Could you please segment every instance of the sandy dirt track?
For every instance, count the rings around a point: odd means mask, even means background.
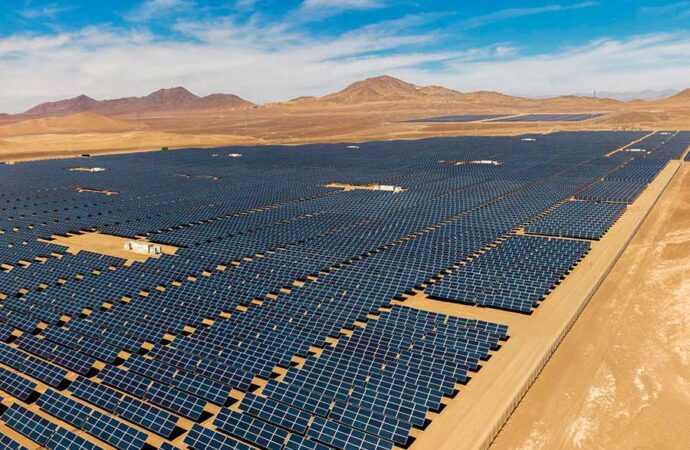
[[[690,449],[690,316],[690,163],[685,163],[623,255],[494,442],[492,449]]]

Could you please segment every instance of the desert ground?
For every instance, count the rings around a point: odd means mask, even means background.
[[[690,281],[687,276],[690,271],[690,165],[686,161],[622,256],[493,443],[494,449],[632,449],[686,449],[690,440],[690,324]]]

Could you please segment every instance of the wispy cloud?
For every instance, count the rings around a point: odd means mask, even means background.
[[[0,73],[3,94],[0,98],[0,110],[20,111],[39,101],[67,97],[84,93],[101,98],[145,94],[164,86],[183,85],[200,94],[216,92],[234,92],[256,101],[282,100],[304,94],[323,94],[357,79],[396,69],[452,60],[459,53],[442,51],[422,51],[420,46],[427,45],[433,34],[408,32],[406,24],[416,23],[415,16],[401,21],[363,27],[344,34],[327,38],[300,33],[280,22],[268,24],[255,19],[242,22],[230,17],[206,21],[179,21],[175,29],[179,35],[167,38],[147,32],[144,26],[130,29],[99,27],[47,36],[19,35],[0,39],[0,59],[3,69]]]
[[[524,8],[511,8],[498,11],[488,14],[472,18],[465,21],[463,25],[467,28],[475,28],[489,24],[503,21],[515,18],[529,16],[580,9],[598,6],[600,2],[592,1],[587,1],[569,5],[559,4],[553,4],[540,7]]]
[[[99,98],[143,95],[166,86],[183,85],[201,95],[217,92],[235,93],[255,102],[283,100],[301,95],[321,95],[338,89],[355,80],[384,73],[403,78],[420,85],[435,84],[461,90],[483,89],[532,95],[599,90],[635,90],[685,87],[690,79],[690,32],[644,35],[623,39],[606,38],[592,41],[578,47],[562,48],[528,57],[515,42],[498,42],[475,46],[461,45],[437,46],[443,31],[433,32],[444,16],[435,14],[412,15],[356,27],[345,33],[324,36],[310,33],[308,28],[295,27],[290,18],[267,19],[260,14],[218,17],[204,21],[186,13],[175,19],[173,33],[157,34],[142,21],[127,25],[90,27],[68,32],[22,33],[0,37],[0,87],[0,111],[17,112],[43,101],[68,97],[84,93]],[[185,5],[168,1],[166,12]]]
[[[158,17],[165,17],[172,14],[188,10],[196,6],[196,1],[192,0],[145,0],[126,15],[128,20],[135,22],[142,22],[157,18]]]
[[[690,1],[682,1],[674,3],[658,6],[643,7],[639,9],[639,13],[643,14],[658,15],[656,16],[674,15],[684,17],[690,15]]]
[[[55,19],[60,14],[73,9],[73,6],[63,6],[56,4],[51,4],[21,9],[17,13],[23,18],[32,20],[37,19]]]
[[[597,90],[622,91],[635,91],[647,89],[681,88],[687,87],[690,76],[690,33],[685,32],[633,36],[625,40],[607,39],[596,40],[582,46],[533,56],[528,56],[517,53],[506,58],[502,57],[491,60],[451,63],[444,70],[431,72],[414,68],[401,70],[397,73],[419,83],[437,83],[461,90],[479,89],[538,96]]]
[[[304,0],[296,12],[296,15],[304,18],[313,19],[328,17],[339,14],[345,11],[356,10],[366,10],[382,8],[388,6],[387,0]]]

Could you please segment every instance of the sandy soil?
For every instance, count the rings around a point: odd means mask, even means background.
[[[685,163],[660,201],[623,255],[496,439],[492,449],[541,449],[687,449],[690,444],[690,293],[690,165]]]
[[[94,232],[76,235],[64,236],[54,236],[49,242],[53,244],[66,247],[69,253],[76,254],[82,251],[86,251],[126,259],[125,265],[130,265],[134,262],[144,262],[150,258],[158,259],[161,255],[150,255],[137,253],[124,249],[124,244],[133,240],[130,239]],[[165,254],[173,255],[177,252],[177,247],[166,245],[161,245],[162,252]],[[137,239],[137,241],[144,242],[149,242],[145,239]]]

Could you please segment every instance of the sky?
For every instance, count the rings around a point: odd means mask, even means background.
[[[281,101],[303,95],[321,95],[338,90],[359,79],[386,74],[420,85],[440,85],[461,91],[492,90],[515,95],[542,96],[600,91],[629,92],[644,89],[690,88],[690,1],[622,0],[240,0],[3,0],[0,4],[0,112],[18,113],[40,102],[73,97],[82,93],[98,99],[145,95],[163,87],[184,86],[196,94],[233,93],[256,103]]]

